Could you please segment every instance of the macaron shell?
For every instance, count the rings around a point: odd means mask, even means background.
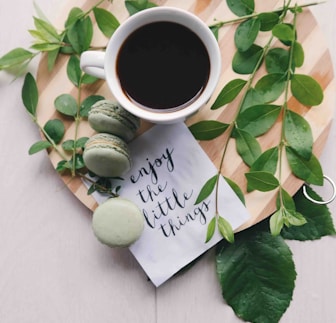
[[[121,176],[131,169],[131,159],[127,144],[121,139],[115,136],[108,134],[98,134],[93,136],[87,141],[83,154],[83,159],[85,164],[88,169],[97,175],[103,177],[117,177]]]
[[[132,244],[140,237],[144,227],[144,218],[140,209],[132,202],[123,198],[118,197],[116,198],[111,198],[97,207],[93,214],[92,225],[94,233],[99,241],[111,247],[126,247]]]

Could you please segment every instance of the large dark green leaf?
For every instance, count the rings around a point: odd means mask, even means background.
[[[278,322],[288,307],[291,301],[295,284],[296,274],[292,254],[290,250],[284,241],[281,236],[273,237],[268,230],[268,227],[264,222],[246,231],[236,234],[235,243],[231,245],[223,242],[217,250],[216,261],[217,271],[224,299],[233,309],[237,316],[248,322],[265,323],[271,323]]]
[[[96,7],[93,11],[97,24],[99,28],[105,36],[109,38],[113,35],[114,31],[118,28],[120,24],[116,17],[109,11],[105,9]]]
[[[293,226],[288,228],[286,227],[281,231],[281,235],[286,239],[293,240],[298,240],[302,241],[311,240],[316,240],[329,235],[334,235],[336,234],[331,213],[326,205],[319,205],[312,202],[307,199],[304,195],[302,189],[301,189],[295,194],[294,199],[297,210],[302,214],[303,214],[307,222],[304,226],[298,227]],[[309,187],[307,187],[307,192],[309,196],[318,201],[322,201],[321,197]]]
[[[258,105],[264,104],[266,102],[264,102],[262,97],[254,88],[250,88],[246,93],[246,94],[243,101],[241,109],[241,112],[245,111],[247,108]]]
[[[248,182],[248,187],[253,189],[254,190],[265,192],[271,191],[275,189],[280,186],[278,179],[271,173],[263,171],[251,171],[245,174]]]
[[[55,143],[56,144],[60,143],[65,133],[65,127],[62,121],[58,119],[48,120],[44,127],[45,132],[47,133],[51,140],[53,140]]]
[[[255,86],[255,89],[263,99],[263,102],[272,102],[279,98],[279,97],[283,92],[285,88],[286,82],[286,78],[284,74],[278,73],[274,73],[270,74],[267,74],[260,79]]]
[[[92,22],[90,17],[86,17],[86,18],[76,21],[69,29],[67,33],[67,36],[70,43],[72,47],[75,51],[76,53],[80,54],[88,49],[89,49],[92,40],[93,34],[93,27]]]
[[[259,157],[252,165],[250,169],[250,171],[266,171],[275,174],[277,168],[279,152],[279,148],[278,147],[274,147],[269,149],[262,153]]]
[[[273,48],[268,51],[268,52],[265,59],[266,68],[269,74],[270,73],[278,73],[283,74],[287,72],[288,71],[289,59],[289,51],[282,48]]]
[[[277,24],[279,20],[279,16],[277,13],[271,12],[263,12],[265,13],[260,13],[258,16],[261,23],[260,31],[269,31]]]
[[[245,131],[240,129],[236,129],[235,133],[236,137],[236,147],[237,151],[247,165],[250,166],[254,163],[261,154],[261,149],[259,144],[257,140],[249,133]]]

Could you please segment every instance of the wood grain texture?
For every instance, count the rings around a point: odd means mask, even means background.
[[[306,56],[304,66],[297,71],[303,74],[308,74],[314,77],[321,85],[324,91],[324,102],[317,107],[307,108],[291,97],[289,101],[289,108],[307,118],[312,128],[314,139],[314,151],[316,155],[320,156],[328,136],[334,110],[335,92],[335,83],[330,54],[326,45],[323,40],[323,36],[314,18],[309,10],[305,10],[298,18],[298,39],[304,47]],[[258,192],[246,193],[246,182],[244,173],[249,169],[241,160],[237,153],[233,142],[230,143],[222,170],[222,174],[236,181],[245,193],[246,205],[251,215],[250,220],[239,229],[244,229],[260,221],[271,214],[275,209],[275,192],[264,193]],[[231,62],[235,49],[233,39],[236,26],[230,25],[221,29],[219,36],[219,44],[222,54],[222,69],[220,81],[210,102],[186,122],[188,126],[200,120],[212,119],[230,123],[234,115],[239,102],[239,98],[223,108],[212,111],[210,107],[219,92],[228,81],[239,76],[232,71]],[[66,77],[66,68],[67,58],[63,57],[58,61],[55,69],[50,74],[46,67],[46,58],[41,59],[37,80],[41,95],[38,110],[38,117],[43,123],[52,118],[63,118],[55,111],[52,99],[63,93],[69,93],[76,96],[77,90]],[[209,25],[216,21],[214,20],[225,21],[236,17],[227,8],[225,1],[217,0],[186,0],[182,1],[169,0],[155,2],[159,5],[174,6],[188,10],[196,14]],[[80,179],[62,175],[62,178],[72,193],[85,205],[93,211],[98,204],[92,197],[87,195],[87,190]],[[222,154],[224,135],[212,141],[199,143],[218,168]],[[273,147],[279,143],[281,123],[279,119],[275,126],[265,135],[259,138],[263,150]],[[295,193],[303,182],[292,176],[287,164],[282,172],[283,185],[291,194]],[[99,94],[113,100],[113,98],[105,82],[101,81],[94,85],[85,87],[83,93],[83,99],[86,95]],[[120,21],[127,19],[128,15],[122,1],[115,1],[111,5],[104,5],[107,9],[111,10]],[[86,10],[94,4],[94,0],[76,0],[64,8],[64,13],[58,24],[62,26],[64,17],[71,7],[78,6]],[[282,1],[258,1],[256,11],[260,12],[278,8]],[[90,136],[94,133],[85,120],[79,128],[79,136]],[[66,125],[66,132],[65,139],[70,139],[74,137],[74,126],[69,119],[63,119]],[[94,40],[94,44],[101,46],[107,44],[107,39],[97,32],[98,36]],[[49,156],[55,168],[60,158],[53,150]],[[147,130],[152,125],[143,121],[139,134]],[[256,41],[262,44],[266,39],[266,33]],[[258,74],[259,78],[265,70],[261,68]]]

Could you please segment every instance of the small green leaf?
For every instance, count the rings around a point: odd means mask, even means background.
[[[80,61],[78,57],[74,55],[72,55],[69,60],[67,66],[67,75],[70,81],[78,88],[81,82],[82,71],[80,67]]]
[[[235,72],[239,74],[252,74],[255,69],[259,68],[262,62],[263,50],[263,48],[258,45],[253,44],[247,51],[243,52],[237,51],[234,56],[232,62],[232,67],[234,71]]]
[[[311,76],[299,74],[294,74],[291,80],[291,90],[294,97],[301,103],[307,106],[316,106],[322,103],[323,99],[323,91],[319,83],[314,79]]]
[[[226,0],[226,2],[229,8],[235,15],[240,16],[245,16],[253,13],[255,5],[254,4],[254,0]]]
[[[262,153],[259,157],[252,165],[250,169],[250,171],[264,171],[272,173],[274,175],[276,171],[278,162],[279,153],[279,149],[278,147],[274,147],[269,149]]]
[[[224,218],[220,216],[218,216],[218,224],[217,222],[218,229],[222,237],[228,241],[230,243],[234,243],[234,233],[231,224]]]
[[[295,39],[293,28],[291,25],[283,23],[281,23],[276,25],[275,25],[272,30],[272,34],[280,40],[284,42],[293,42]]]
[[[67,29],[73,25],[78,21],[84,17],[85,15],[85,14],[82,9],[78,8],[79,7],[75,7],[71,9],[68,15],[66,22],[65,21],[65,26]]]
[[[312,153],[313,141],[313,137],[310,125],[302,116],[290,110],[287,110],[285,115],[284,126],[284,131],[285,137],[287,144],[306,160],[310,160]]]
[[[263,13],[260,13],[258,16],[261,23],[260,30],[263,31],[268,31],[272,30],[275,25],[278,24],[279,20],[279,16],[277,13],[271,12],[267,12]]]
[[[285,88],[286,82],[286,78],[284,74],[277,73],[273,73],[271,74],[267,74],[260,79],[255,86],[255,89],[263,99],[264,102],[269,103],[267,102],[272,102],[279,98],[279,97],[283,92]]]
[[[92,22],[90,17],[86,17],[74,23],[69,29],[67,33],[68,40],[75,51],[76,53],[80,54],[88,49],[89,49],[92,40],[93,34],[93,27]]]
[[[81,169],[85,167],[85,164],[83,159],[83,155],[81,154],[75,154],[75,168],[76,170]],[[73,161],[71,158],[71,162]]]
[[[135,1],[125,1],[125,4],[126,8],[130,15],[132,15],[138,12],[152,7],[156,7],[157,5],[154,3],[150,2],[147,0],[137,0]]]
[[[245,163],[250,167],[261,154],[261,149],[259,144],[257,140],[249,133],[245,131],[240,129],[236,129],[236,145],[237,151],[242,158]]]
[[[266,56],[265,60],[266,68],[269,74],[270,73],[278,73],[283,74],[287,73],[288,69],[290,54],[289,56],[289,51],[282,48],[273,48],[271,49],[270,49]]]
[[[37,43],[39,44],[34,44],[30,47],[33,49],[37,51],[44,52],[52,52],[59,49],[61,46],[60,44],[54,43]]]
[[[254,18],[246,20],[239,24],[235,32],[234,39],[235,44],[238,50],[243,52],[247,50],[252,46],[258,35],[260,28],[260,24],[261,26],[260,20],[257,18]]]
[[[215,232],[216,226],[216,217],[213,217],[209,223],[207,229],[207,231],[205,243],[209,242],[212,238]]]
[[[62,143],[62,148],[66,151],[73,151],[75,149],[74,144],[75,144],[74,140],[67,140]]]
[[[287,227],[292,226],[301,226],[307,223],[306,219],[304,217],[301,213],[291,210],[289,210],[285,209],[286,219],[285,218],[286,223],[288,223]]]
[[[82,137],[78,139],[77,140],[75,143],[75,148],[80,149],[84,149],[85,145],[89,138],[87,137]]]
[[[245,199],[244,195],[242,191],[238,185],[238,184],[233,181],[229,178],[228,177],[224,177],[225,180],[234,192],[244,205],[245,205]]]
[[[219,175],[218,174],[214,176],[207,181],[202,188],[196,200],[195,205],[198,204],[207,198],[213,191],[215,187],[218,180]]]
[[[62,121],[58,119],[52,119],[54,120],[50,120],[45,124],[44,129],[45,131],[48,135],[54,142],[56,144],[60,143],[65,133],[65,129],[64,125]]]
[[[292,148],[286,146],[286,151],[287,159],[289,163],[291,169],[294,175],[310,184],[321,185],[323,184],[323,172],[320,163],[316,157],[312,155],[310,160],[307,160],[298,155]]]
[[[263,98],[261,96],[254,88],[250,88],[246,93],[246,94],[243,101],[241,109],[241,113],[247,109],[248,108],[253,106],[260,105],[264,104]]]
[[[70,162],[65,160],[61,160],[57,165],[56,167],[56,171],[58,172],[62,172],[68,170],[72,168],[72,166]]]
[[[293,57],[294,63],[296,67],[300,67],[303,65],[304,61],[304,51],[302,46],[299,42],[295,41],[293,44]]]
[[[219,108],[223,106],[228,103],[232,102],[238,95],[241,91],[247,82],[246,80],[238,79],[234,79],[226,84],[221,91],[215,101],[211,107],[211,111]]]
[[[61,40],[61,36],[59,35],[58,35],[57,31],[53,25],[46,21],[36,17],[34,17],[34,24],[37,30],[43,38],[44,39],[48,42],[53,43],[58,42]]]
[[[104,100],[104,97],[100,95],[93,95],[89,96],[81,103],[80,108],[80,116],[83,117],[88,117],[88,114],[91,109],[92,105],[101,100]]]
[[[278,210],[271,216],[269,221],[270,225],[270,229],[271,233],[274,237],[279,236],[281,232],[284,227],[284,220],[283,209],[279,209],[281,210]]]
[[[211,140],[219,136],[224,133],[229,126],[230,125],[214,120],[202,120],[190,126],[189,129],[195,138],[195,139],[200,140]]]
[[[84,74],[82,78],[82,84],[92,84],[96,82],[99,79],[95,77],[87,74]]]
[[[77,113],[77,104],[75,98],[73,97],[69,94],[62,94],[56,98],[54,103],[55,105],[56,110],[65,115],[75,117]]]
[[[255,190],[266,192],[271,191],[279,187],[280,184],[277,178],[271,173],[263,171],[251,171],[245,174],[245,175],[247,179],[249,187]]]
[[[25,77],[22,89],[22,100],[25,107],[28,112],[34,117],[36,116],[36,110],[38,102],[38,90],[35,79],[32,75],[33,74],[27,73]]]
[[[278,193],[276,203],[277,209],[280,209],[282,206],[288,210],[296,211],[295,203],[293,198],[292,197],[287,191],[282,188],[281,187]]]
[[[223,297],[227,303],[232,307],[237,316],[247,322],[263,322],[261,323],[279,322],[283,314],[288,307],[291,301],[295,285],[296,272],[292,254],[288,246],[280,236],[273,237],[269,232],[263,221],[262,223],[236,234],[235,244],[221,243],[216,252],[216,268],[222,292]]]
[[[282,107],[275,105],[258,105],[249,108],[244,111],[238,116],[237,120],[237,124],[239,128],[244,130],[248,132],[253,136],[257,137],[265,133],[273,126],[279,115]]]
[[[93,11],[97,24],[99,28],[105,36],[109,38],[113,35],[114,31],[118,28],[120,24],[116,17],[110,12],[102,8],[95,7]]]
[[[309,240],[315,240],[320,239],[325,236],[334,235],[336,234],[331,214],[326,205],[319,205],[312,202],[306,199],[301,188],[294,196],[294,200],[296,205],[297,211],[303,215],[307,221],[305,225],[301,227],[297,227],[293,226],[288,228],[286,227],[282,230],[281,234],[285,239],[294,240],[304,241]],[[318,201],[322,201],[321,197],[309,187],[306,187],[308,194],[314,199]]]
[[[0,70],[3,70],[11,68],[22,64],[32,59],[35,55],[35,54],[29,51],[22,48],[15,48],[0,58]]]
[[[48,141],[38,141],[31,146],[29,150],[29,155],[31,155],[41,151],[48,148],[52,146],[52,144]]]

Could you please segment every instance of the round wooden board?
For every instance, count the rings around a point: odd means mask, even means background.
[[[324,100],[322,104],[316,107],[306,108],[291,97],[289,101],[290,108],[304,117],[310,123],[314,138],[314,153],[319,157],[326,141],[332,121],[335,98],[335,84],[330,54],[318,25],[310,11],[306,8],[298,19],[298,41],[303,45],[305,52],[305,63],[297,72],[304,74],[309,74],[319,82],[324,91]],[[42,125],[50,119],[58,118],[64,120],[66,127],[65,140],[74,138],[74,125],[71,119],[64,118],[54,109],[54,99],[60,94],[69,93],[77,97],[77,90],[70,82],[67,77],[66,68],[68,57],[60,57],[52,73],[47,70],[46,57],[42,57],[39,67],[37,79],[40,95],[39,104],[37,112],[39,121]],[[220,109],[212,111],[210,107],[219,92],[227,82],[242,75],[235,75],[231,68],[231,62],[235,51],[234,40],[235,25],[229,25],[220,29],[219,42],[222,54],[222,75],[216,90],[210,102],[185,123],[189,125],[201,120],[211,119],[229,123],[232,119],[238,104],[239,98],[232,103]],[[236,17],[226,7],[226,1],[220,0],[158,0],[154,2],[160,5],[178,7],[193,12],[209,25],[216,21],[226,21]],[[240,230],[249,227],[270,215],[275,209],[275,198],[276,192],[263,193],[255,191],[245,195],[247,208],[251,215],[249,220]],[[222,171],[223,175],[237,182],[245,193],[246,184],[245,173],[248,169],[236,152],[233,141],[229,146]],[[93,197],[87,195],[87,189],[79,178],[62,175],[63,180],[73,194],[90,209],[94,210],[97,204]],[[214,163],[218,167],[222,153],[224,135],[217,139],[207,142],[199,142],[202,147]],[[279,143],[281,120],[264,136],[259,138],[263,150],[275,146]],[[86,10],[92,7],[98,1],[94,0],[75,0],[63,8],[61,17],[56,23],[62,30],[64,21],[71,8],[76,6]],[[292,195],[302,186],[302,181],[291,175],[288,166],[282,171],[283,185]],[[105,82],[101,81],[94,85],[85,87],[82,93],[83,99],[88,95],[99,94],[109,99],[113,98]],[[122,23],[129,15],[124,6],[124,0],[116,0],[111,4],[105,1],[103,6],[111,11]],[[256,12],[262,12],[271,10],[281,7],[282,1],[256,1]],[[84,136],[88,137],[95,134],[86,121],[82,121],[79,128],[79,137]],[[108,41],[95,26],[96,36],[93,43],[98,46],[105,46]],[[48,154],[55,168],[61,159],[54,150]],[[153,125],[143,121],[139,134],[145,131]],[[257,43],[261,44],[270,36],[266,32],[264,38],[258,38]],[[259,75],[266,71],[260,69]]]

